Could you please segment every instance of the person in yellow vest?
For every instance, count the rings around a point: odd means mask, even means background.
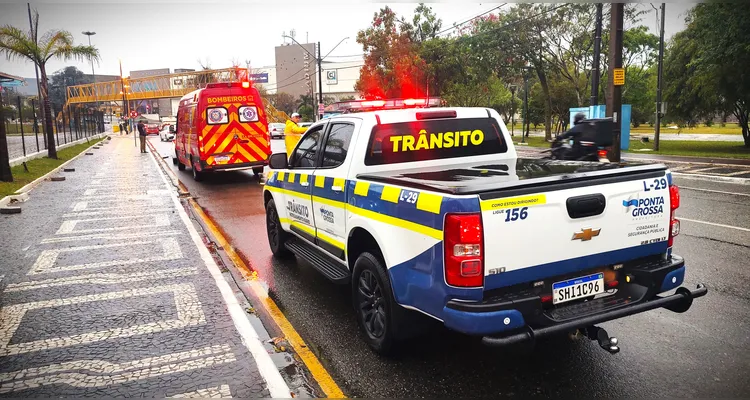
[[[307,128],[298,126],[301,118],[298,113],[293,113],[290,119],[286,121],[284,133],[285,138],[285,142],[287,157],[290,158],[293,151],[300,139],[303,133],[306,132]]]

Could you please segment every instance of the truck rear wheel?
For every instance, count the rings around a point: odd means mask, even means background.
[[[397,304],[393,296],[389,278],[381,260],[369,252],[362,252],[354,264],[352,280],[352,299],[357,317],[357,321],[367,343],[375,352],[385,355],[392,353],[396,344],[402,337],[404,318],[407,310]]]
[[[199,182],[203,180],[205,173],[201,171],[198,171],[196,167],[194,162],[191,169],[192,171],[193,177],[196,182]]]
[[[274,256],[282,258],[289,257],[292,253],[285,247],[285,243],[289,240],[289,235],[281,226],[277,210],[273,199],[270,199],[266,206],[266,217],[267,235],[270,247]]]
[[[264,167],[255,167],[252,169],[253,173],[257,176],[260,176],[263,172]]]

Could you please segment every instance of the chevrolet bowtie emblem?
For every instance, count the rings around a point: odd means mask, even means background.
[[[574,233],[574,234],[571,240],[577,240],[588,241],[595,237],[599,235],[601,229],[595,229],[587,228],[579,232]]]

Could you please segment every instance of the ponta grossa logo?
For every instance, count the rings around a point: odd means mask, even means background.
[[[664,196],[658,196],[643,198],[637,198],[636,196],[632,196],[627,200],[623,200],[623,205],[627,213],[629,213],[634,217],[639,217],[660,214],[664,212]]]

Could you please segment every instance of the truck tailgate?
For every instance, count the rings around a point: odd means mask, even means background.
[[[649,173],[622,177],[618,179],[596,179],[572,185],[567,184],[564,180],[556,184],[542,186],[537,189],[530,187],[523,190],[499,191],[480,194],[485,245],[485,290],[541,280],[553,276],[572,273],[600,266],[615,264],[642,257],[666,252],[670,218],[670,203],[669,186],[671,178],[665,170]]]

